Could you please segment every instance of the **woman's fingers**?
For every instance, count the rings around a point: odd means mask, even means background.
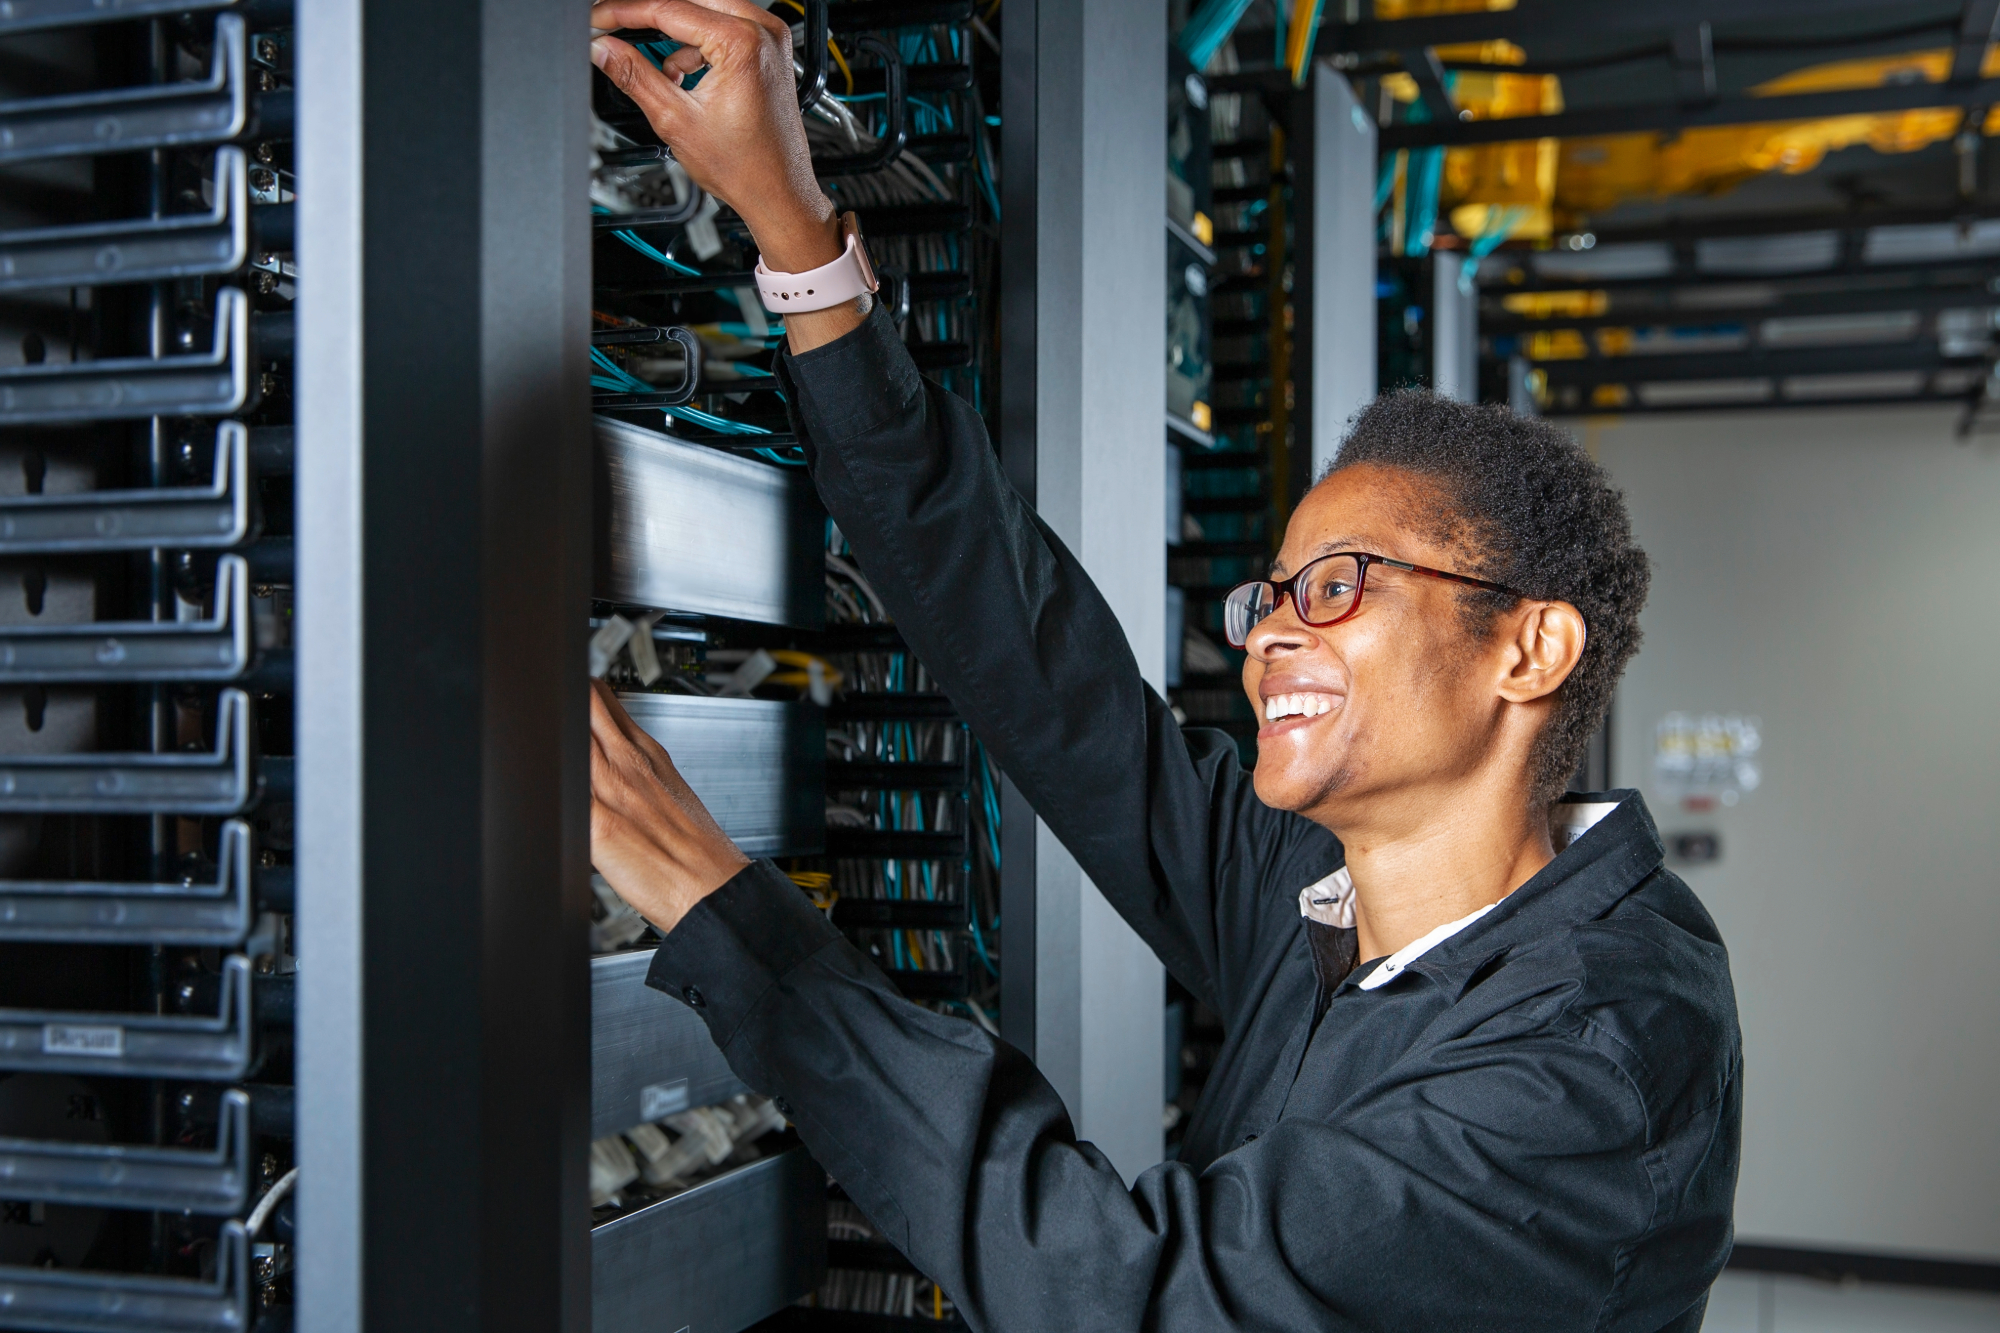
[[[657,69],[632,46],[616,38],[601,35],[591,41],[591,59],[606,76],[632,99],[665,142],[684,139],[691,130],[688,114],[691,106],[689,93],[680,87],[680,75],[671,77]]]
[[[684,46],[701,49],[709,63],[721,64],[751,57],[763,43],[782,36],[789,50],[790,27],[774,14],[738,0],[605,0],[593,6],[591,20],[592,30],[655,29]]]
[[[668,55],[662,62],[661,73],[678,86],[682,86],[687,76],[706,66],[707,60],[699,48],[683,46]]]
[[[632,719],[610,687],[601,681],[593,681],[594,690],[611,724],[643,765],[672,790],[676,784],[685,787],[665,748]]]

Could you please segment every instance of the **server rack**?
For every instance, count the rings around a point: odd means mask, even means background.
[[[19,0],[0,11],[0,312],[23,363],[0,354],[0,1138],[0,1328],[745,1327],[764,1315],[826,1329],[953,1321],[944,1297],[874,1237],[677,1003],[644,988],[644,926],[588,875],[585,676],[606,674],[748,851],[777,857],[911,996],[993,1026],[999,1019],[999,876],[1012,793],[882,615],[813,501],[767,378],[773,329],[737,298],[749,257],[727,214],[686,186],[584,60],[581,13],[541,0],[122,0]],[[1002,78],[1003,58],[1034,33],[971,0],[777,0],[792,13],[816,157],[830,193],[857,208],[918,366],[985,412],[1017,473],[1023,430],[1000,431],[1002,346],[1033,346],[1035,315],[1009,333],[1000,303],[998,111],[1033,122],[1033,84]],[[593,1210],[593,1190],[624,1169],[605,1141],[621,1140],[640,1176]],[[62,1240],[18,1257],[3,1247],[9,1226]]]
[[[829,570],[836,608],[872,601],[813,500],[768,373],[779,328],[746,294],[748,238],[666,160],[641,115],[581,60],[581,37],[545,6],[499,0],[464,5],[455,47],[417,62],[436,21],[360,0],[316,9],[302,37],[316,76],[302,108],[302,148],[341,199],[299,247],[338,282],[302,335],[302,358],[321,371],[302,441],[313,511],[299,544],[311,584],[301,635],[320,646],[302,680],[304,785],[321,793],[300,899],[330,965],[304,993],[307,1177],[330,1182],[306,1195],[301,1320],[319,1326],[502,1319],[539,1326],[740,1328],[816,1288],[826,1267],[828,1184],[768,1107],[739,1085],[690,1013],[642,986],[650,939],[607,884],[583,882],[582,685],[586,668],[611,680],[745,850],[776,857],[833,908],[835,922],[897,947],[883,962],[914,997],[978,1004],[963,941],[977,932],[973,793],[992,785],[955,718],[878,614],[827,626]],[[992,172],[966,4],[795,4],[802,102],[828,189],[857,208],[918,364],[976,402],[991,392]],[[442,541],[457,555],[424,570],[424,599],[393,586]],[[855,892],[855,879],[925,886],[921,894]],[[875,813],[827,829],[828,799]],[[435,1086],[449,1083],[405,1120],[402,1089]],[[440,1206],[411,1196],[444,1180],[464,1187]],[[385,201],[414,191],[426,205],[397,219]],[[465,311],[440,356],[438,311]],[[826,762],[828,727],[842,733],[841,763]],[[660,34],[627,34],[657,56]]]
[[[1256,725],[1240,686],[1241,653],[1228,649],[1221,636],[1220,596],[1238,581],[1262,574],[1280,539],[1290,472],[1290,436],[1296,393],[1290,371],[1292,281],[1289,162],[1283,128],[1258,92],[1235,86],[1225,72],[1209,82],[1214,263],[1207,306],[1211,345],[1212,431],[1204,441],[1185,440],[1173,461],[1180,469],[1181,510],[1174,515],[1168,570],[1174,597],[1185,608],[1181,666],[1171,698],[1189,724],[1221,727],[1237,737],[1246,764],[1253,764]],[[1220,65],[1233,66],[1233,46],[1224,46]]]
[[[749,289],[749,237],[666,163],[644,118],[607,82],[594,90],[592,373],[598,518],[592,668],[617,683],[633,716],[668,747],[693,787],[744,850],[775,857],[911,998],[979,1013],[975,954],[986,963],[977,824],[972,795],[992,782],[952,706],[927,681],[814,500],[770,370],[781,329]],[[641,991],[646,938],[617,939],[615,899],[597,929],[608,951],[594,959],[593,1327],[610,1330],[673,1323],[735,1329],[806,1296],[790,1321],[896,1314],[926,1286],[925,1313],[944,1315],[942,1296],[887,1247],[859,1240],[845,1199],[721,1065],[699,1028]],[[824,188],[860,214],[889,305],[919,366],[980,407],[991,386],[984,294],[992,288],[993,195],[968,4],[839,4],[793,3],[800,100]],[[708,1178],[681,1192],[686,1175],[657,1190],[665,1128],[679,1153],[702,1132],[702,1107],[731,1096],[737,1136]],[[663,1260],[699,1253],[724,1266],[696,1275]],[[657,33],[628,33],[643,52],[658,57],[671,48]],[[854,1279],[857,1252],[876,1278]]]
[[[297,942],[292,923],[292,221],[290,17],[280,6],[187,6],[153,17],[52,0],[0,12],[0,208],[0,318],[11,344],[0,369],[0,943],[0,1327],[240,1329],[288,1300],[292,1230],[291,1076]]]

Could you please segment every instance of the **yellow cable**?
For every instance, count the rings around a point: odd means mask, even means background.
[[[855,84],[853,74],[843,54],[835,41],[829,36],[827,43],[830,52],[845,77],[849,96],[854,93]],[[804,15],[805,11],[802,0],[782,0]]]
[[[1294,0],[1287,37],[1286,62],[1295,86],[1303,86],[1312,51],[1313,39],[1320,24],[1322,0]]]

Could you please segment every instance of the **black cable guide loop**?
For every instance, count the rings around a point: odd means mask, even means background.
[[[885,80],[886,127],[875,148],[860,154],[814,159],[814,169],[817,176],[855,175],[881,170],[895,160],[905,148],[908,139],[905,70],[899,54],[891,44],[876,36],[868,35],[856,40],[857,47],[875,54],[881,62]]]
[[[804,13],[804,50],[800,62],[803,71],[799,85],[799,106],[802,111],[814,103],[824,91],[828,72],[829,24],[827,0],[800,0]]]
[[[889,311],[889,318],[900,327],[908,318],[911,311],[912,296],[910,279],[899,267],[881,267],[876,270],[881,289],[876,296]]]
[[[701,345],[695,334],[684,326],[607,329],[592,331],[592,346],[645,344],[672,341],[683,350],[684,367],[681,385],[646,393],[601,393],[593,396],[593,406],[622,409],[639,408],[663,408],[686,405],[701,392],[702,363],[703,355]]]

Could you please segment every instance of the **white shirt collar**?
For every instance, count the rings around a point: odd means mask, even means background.
[[[1355,926],[1353,880],[1345,866],[1299,891],[1300,915],[1334,928],[1351,929]],[[1467,928],[1499,905],[1495,902],[1437,928],[1386,957],[1358,986],[1366,991],[1379,988],[1402,973],[1411,962]],[[1552,807],[1550,816],[1552,839],[1558,854],[1618,807],[1616,802],[1562,802]]]
[[[1301,916],[1334,928],[1351,929],[1355,927],[1354,906],[1354,884],[1345,866],[1300,890],[1299,900]]]
[[[1408,964],[1479,920],[1497,906],[1497,902],[1483,907],[1458,920],[1441,925],[1388,956],[1366,977],[1357,984],[1364,990],[1373,990],[1386,984],[1404,971]]]

